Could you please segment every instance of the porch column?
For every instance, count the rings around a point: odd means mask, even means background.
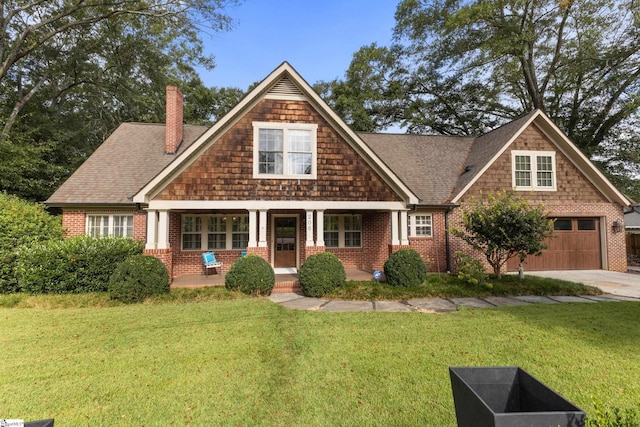
[[[325,246],[324,235],[324,210],[316,210],[316,246]]]
[[[313,210],[306,210],[306,216],[305,220],[306,228],[306,243],[305,243],[307,247],[314,246],[313,232],[314,228],[313,219]]]
[[[146,242],[145,249],[150,250],[156,249],[157,241],[157,226],[158,228],[157,211],[155,210],[147,210],[147,220],[146,225],[147,229],[146,234]]]
[[[400,211],[400,237],[401,245],[409,245],[408,232],[408,211]]]
[[[257,239],[256,241],[257,233],[257,210],[253,209],[249,209],[249,234],[248,247],[257,247]]]
[[[159,214],[158,225],[158,238],[157,249],[170,249],[169,238],[169,219],[168,210],[158,210]]]
[[[399,235],[398,230],[399,232],[398,221],[398,211],[392,211],[390,212],[391,218],[391,245],[396,246],[400,245]]]
[[[267,247],[267,210],[259,210],[259,234],[258,247]]]

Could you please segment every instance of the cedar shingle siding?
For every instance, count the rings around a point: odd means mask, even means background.
[[[314,200],[339,201],[399,201],[399,197],[365,162],[307,102],[299,101],[264,99],[212,145],[207,148],[200,157],[180,174],[156,196],[156,200]],[[318,171],[316,180],[280,179],[253,179],[253,122],[268,122],[273,122],[318,124],[317,141]]]

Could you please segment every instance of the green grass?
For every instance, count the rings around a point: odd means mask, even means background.
[[[640,398],[640,302],[538,305],[480,310],[467,309],[443,315],[415,313],[329,313],[286,309],[263,298],[245,298],[224,294],[200,297],[224,300],[185,303],[175,299],[128,306],[51,309],[32,303],[33,309],[0,308],[0,417],[31,420],[55,417],[56,426],[159,426],[163,425],[282,426],[454,426],[455,418],[448,374],[448,366],[491,365],[519,365],[586,411],[592,409],[592,395],[604,407],[636,408]]]
[[[500,281],[493,278],[489,280],[490,286],[472,286],[463,282],[453,275],[443,274],[428,274],[426,282],[422,285],[410,288],[389,286],[385,283],[378,283],[374,281],[360,282],[353,281],[347,282],[346,286],[337,289],[326,296],[327,298],[349,300],[405,300],[413,298],[432,297],[448,298],[461,297],[514,296],[519,295],[594,295],[603,294],[600,289],[578,283],[534,276],[525,276],[525,280],[521,280],[515,275],[504,275]]]

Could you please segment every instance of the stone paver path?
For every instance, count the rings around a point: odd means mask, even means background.
[[[308,298],[296,293],[274,293],[268,298],[273,302],[291,309],[311,310],[326,312],[368,312],[372,311],[393,312],[410,312],[443,313],[455,311],[461,306],[481,309],[494,307],[539,304],[613,302],[620,301],[635,301],[640,302],[638,298],[613,295],[589,296],[527,296],[505,297],[467,298],[418,298],[405,301],[343,301],[318,298]]]

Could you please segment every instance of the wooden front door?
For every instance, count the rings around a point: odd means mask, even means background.
[[[296,268],[297,266],[296,259],[297,261],[297,217],[275,217],[274,222],[275,248],[274,249],[274,268]]]

